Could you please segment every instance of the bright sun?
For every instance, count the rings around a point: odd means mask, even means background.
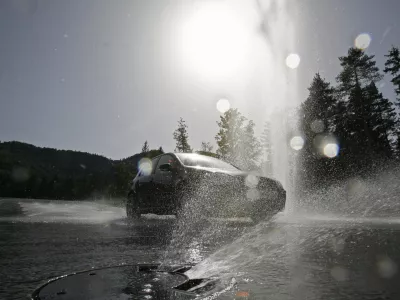
[[[228,7],[224,5],[213,3],[207,3],[189,15],[182,27],[182,56],[184,65],[206,76],[228,76],[232,75],[242,67],[246,56],[248,35],[246,33],[239,17]]]

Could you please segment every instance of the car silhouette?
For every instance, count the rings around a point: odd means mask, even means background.
[[[192,153],[166,153],[151,159],[143,159],[137,175],[133,180],[128,195],[126,206],[127,216],[132,219],[140,218],[141,214],[175,214],[178,218],[185,217],[249,217],[256,222],[269,218],[285,208],[286,193],[281,184],[276,180],[246,172],[228,163],[213,157]]]

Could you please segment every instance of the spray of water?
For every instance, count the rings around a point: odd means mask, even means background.
[[[21,222],[40,223],[80,223],[85,224],[104,223],[123,218],[126,216],[124,208],[112,206],[106,204],[90,202],[85,202],[79,201],[75,202],[69,201],[58,201],[54,200],[48,201],[44,201],[8,199],[2,199],[0,202],[0,220],[4,220]]]
[[[328,187],[319,189],[318,191],[308,195],[301,200],[296,206],[297,210],[296,214],[312,216],[312,215],[325,216],[328,218],[337,218],[338,216],[346,218],[397,218],[400,211],[400,204],[398,200],[398,196],[400,192],[398,181],[400,169],[387,167],[385,170],[377,174],[366,177],[354,177],[342,182],[333,184]]]
[[[300,56],[296,54],[295,43],[296,35],[293,16],[290,12],[290,8],[296,5],[294,2],[271,0],[266,1],[258,0],[257,5],[261,20],[261,27],[267,53],[268,67],[271,75],[266,78],[266,84],[269,88],[267,92],[267,101],[273,99],[274,103],[273,112],[266,113],[266,121],[270,121],[271,131],[271,143],[273,148],[272,155],[272,164],[273,176],[280,181],[288,192],[287,208],[289,208],[294,194],[293,175],[291,171],[294,167],[294,161],[290,155],[289,141],[293,134],[293,127],[295,116],[291,113],[298,104],[298,96],[296,70],[300,63]]]
[[[297,94],[296,69],[300,62],[300,57],[294,53],[294,43],[295,35],[293,23],[289,13],[287,0],[260,1],[257,4],[257,8],[260,13],[262,34],[265,41],[263,47],[266,53],[265,58],[269,67],[268,78],[264,78],[269,89],[267,101],[274,101],[275,106],[272,114],[270,110],[265,119],[271,123],[271,140],[274,149],[272,158],[273,176],[280,181],[289,193],[289,199],[293,194],[292,190],[294,180],[293,176],[294,160],[293,153],[289,148],[289,141],[292,134],[295,116],[291,114],[292,110],[297,104]],[[226,226],[221,226],[216,223],[206,223],[202,221],[194,223],[190,220],[178,220],[169,249],[166,251],[163,263],[170,264],[177,260],[196,263],[203,258],[197,250],[197,245],[202,244],[202,249],[208,243],[217,243],[212,237],[218,237],[218,230],[226,230]],[[249,262],[249,258],[244,258],[249,252],[242,242],[247,243],[248,238],[254,243],[261,231],[265,231],[265,225],[260,225],[253,229],[244,237],[225,247],[210,258],[196,266],[196,270],[189,274],[194,277],[206,274],[209,276],[225,271],[233,266],[238,267]],[[255,242],[255,247],[259,246],[264,249],[263,254],[272,253],[270,247],[262,244],[271,242],[275,237],[262,236],[264,240]],[[224,111],[229,108],[225,100],[217,105],[219,110]],[[191,216],[201,212],[195,208],[190,211]],[[242,226],[238,226],[238,230],[243,230]],[[208,270],[204,274],[201,270]],[[294,5],[292,1],[289,5]]]

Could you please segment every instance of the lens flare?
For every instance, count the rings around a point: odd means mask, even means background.
[[[385,278],[390,278],[394,276],[397,273],[398,269],[397,265],[396,264],[393,260],[388,257],[379,257],[377,263],[378,274],[382,277]]]
[[[331,269],[331,274],[334,279],[338,281],[346,281],[348,278],[349,273],[348,270],[340,266],[336,266]]]
[[[317,119],[315,120],[311,123],[311,127],[310,125],[312,131],[316,133],[320,133],[324,131],[325,127],[324,122],[321,120]]]
[[[304,145],[304,141],[302,137],[300,136],[295,136],[290,140],[290,144],[291,148],[297,151],[302,149]]]
[[[294,69],[295,69],[299,66],[300,62],[300,56],[298,54],[292,53],[288,55],[286,59],[286,64],[289,68]]]
[[[248,296],[249,298],[249,292],[245,291],[239,291],[237,292],[236,293],[236,297],[245,297],[247,299]]]
[[[149,175],[151,173],[152,169],[152,161],[150,159],[146,158],[142,158],[139,162],[139,170],[145,175]]]
[[[254,201],[259,199],[260,197],[260,193],[256,188],[253,188],[249,189],[246,193],[246,198],[251,201]]]
[[[337,144],[333,143],[329,143],[327,144],[326,144],[323,150],[324,155],[330,158],[333,158],[337,156],[339,152],[339,146]]]
[[[21,167],[14,167],[11,174],[11,178],[16,182],[23,182],[27,181],[30,177],[29,171],[27,168]]]
[[[356,48],[363,50],[369,47],[371,40],[371,36],[367,33],[360,33],[356,38],[354,44]]]
[[[256,187],[258,184],[259,180],[257,176],[252,174],[248,174],[250,175],[246,176],[245,180],[245,184],[247,187],[252,188]]]
[[[221,113],[224,113],[230,109],[230,105],[229,100],[225,99],[222,99],[218,100],[218,101],[216,105],[217,110]]]

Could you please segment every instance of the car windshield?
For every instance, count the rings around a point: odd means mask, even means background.
[[[203,155],[193,154],[177,154],[177,156],[185,166],[211,168],[219,169],[227,171],[238,171],[240,170],[236,167],[228,163],[218,159],[212,157],[208,157]]]

